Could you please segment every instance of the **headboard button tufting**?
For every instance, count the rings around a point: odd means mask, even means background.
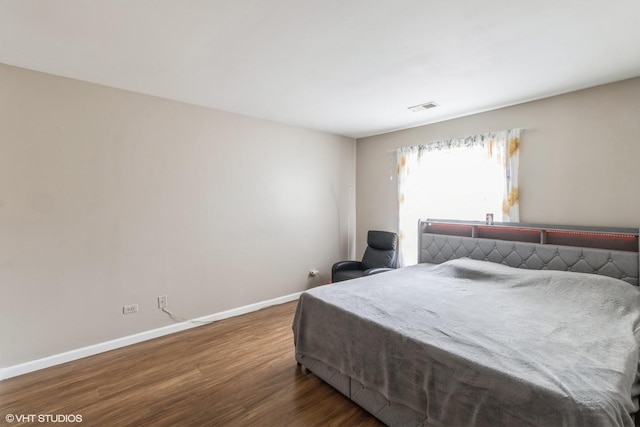
[[[588,273],[595,273],[618,278],[622,277],[627,282],[638,286],[638,252],[610,250],[605,249],[564,246],[546,243],[542,244],[483,238],[479,238],[422,232],[420,236],[420,262],[431,263],[440,263],[451,259],[465,257],[504,264],[515,267],[517,266],[534,269],[559,270]]]

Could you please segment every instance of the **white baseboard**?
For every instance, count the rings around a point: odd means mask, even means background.
[[[156,338],[200,326],[196,323],[183,322],[179,323],[116,339],[39,359],[0,369],[0,381],[6,379],[86,357]],[[263,308],[296,300],[300,297],[301,292],[288,295],[205,316],[192,320],[198,322],[213,322],[259,310]]]

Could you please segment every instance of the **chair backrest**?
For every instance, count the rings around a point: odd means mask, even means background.
[[[396,268],[397,240],[397,234],[392,232],[370,230],[367,239],[368,246],[365,251],[362,261],[363,269],[378,268]]]

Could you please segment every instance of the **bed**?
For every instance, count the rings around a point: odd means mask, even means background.
[[[423,219],[419,224],[419,264],[364,278],[314,288],[301,294],[293,323],[296,361],[389,426],[634,426],[639,394],[640,292],[638,288],[638,229],[625,229],[507,224],[486,225],[481,223]]]

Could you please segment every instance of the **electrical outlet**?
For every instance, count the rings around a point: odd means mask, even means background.
[[[123,306],[123,314],[130,314],[138,312],[138,304],[133,304],[129,305]]]
[[[163,295],[158,297],[158,308],[162,309],[163,308],[167,307],[168,302],[167,301],[167,296],[165,295]]]

